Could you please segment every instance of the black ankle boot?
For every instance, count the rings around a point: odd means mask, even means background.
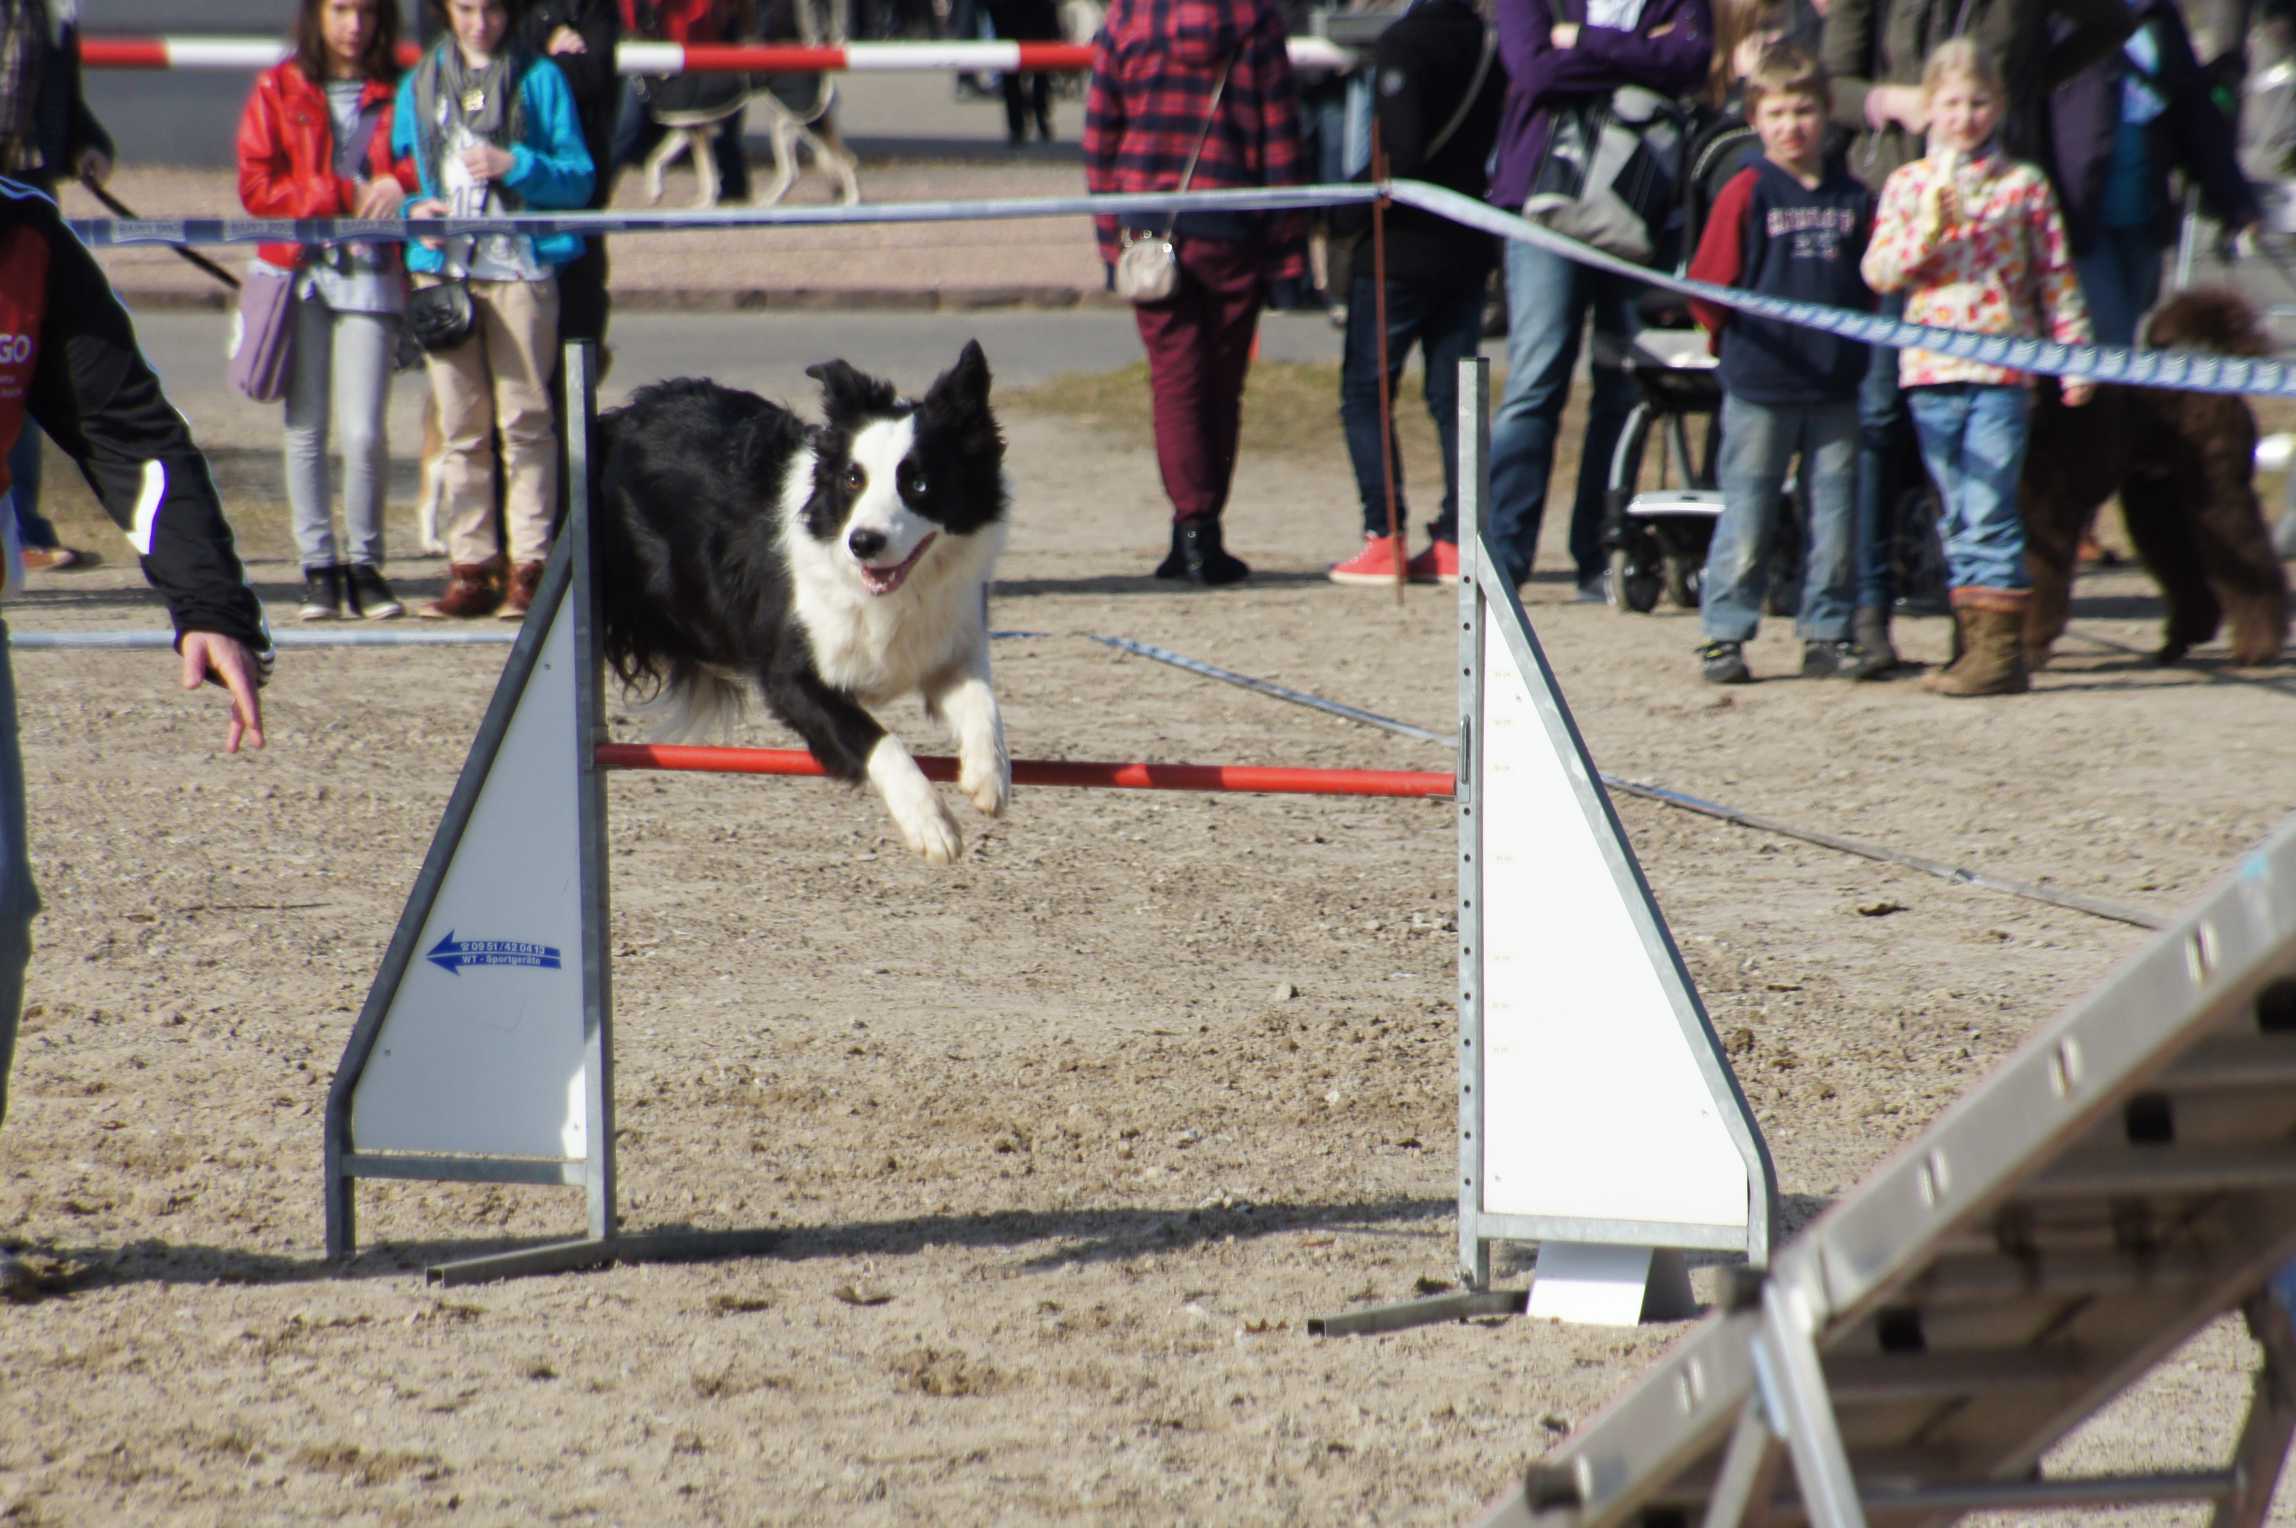
[[[1154,578],[1165,580],[1177,580],[1189,577],[1183,550],[1182,522],[1176,520],[1171,524],[1169,552],[1153,571]]]
[[[1250,576],[1250,567],[1224,549],[1221,522],[1217,516],[1205,515],[1181,521],[1178,525],[1179,547],[1187,580],[1206,587],[1217,587],[1241,582]]]

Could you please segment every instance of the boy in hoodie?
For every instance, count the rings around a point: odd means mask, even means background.
[[[1708,683],[1745,683],[1752,677],[1742,647],[1756,632],[1789,465],[1799,455],[1801,496],[1808,509],[1807,555],[1799,622],[1803,677],[1831,677],[1855,665],[1851,633],[1859,388],[1867,367],[1867,347],[1829,334],[1693,300],[1692,312],[1712,336],[1724,392],[1720,473],[1725,508],[1710,545],[1702,586],[1700,666]],[[1874,302],[1858,268],[1873,225],[1873,194],[1824,155],[1827,89],[1824,73],[1807,52],[1785,43],[1767,50],[1746,79],[1746,106],[1764,156],[1731,180],[1718,195],[1688,273],[1693,279],[1795,301],[1868,310]]]

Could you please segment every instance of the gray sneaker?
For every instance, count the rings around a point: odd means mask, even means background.
[[[346,592],[344,569],[339,565],[322,565],[304,569],[305,587],[303,601],[298,611],[298,619],[306,622],[336,620],[342,618]]]
[[[405,608],[374,564],[360,563],[349,566],[346,576],[346,588],[350,613],[372,620],[387,620],[401,617]]]
[[[1803,678],[1830,678],[1854,671],[1859,655],[1857,645],[1848,639],[1808,641],[1804,643],[1800,671]]]
[[[1696,650],[1705,682],[1715,684],[1744,684],[1753,678],[1744,658],[1740,641],[1708,641]]]

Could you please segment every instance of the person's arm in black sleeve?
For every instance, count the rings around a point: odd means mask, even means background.
[[[44,310],[28,404],[30,416],[74,460],[104,509],[138,549],[144,576],[167,602],[181,648],[186,634],[203,631],[238,641],[267,669],[272,647],[260,604],[249,590],[205,460],[136,344],[129,318],[89,251],[64,227],[55,206],[42,198],[33,215],[51,247]]]
[[[617,84],[615,51],[621,34],[621,22],[614,0],[584,0],[577,4],[552,8],[552,19],[529,30],[538,34],[528,39],[537,51],[547,51],[549,39],[561,25],[570,28],[582,39],[582,49],[549,54],[564,74],[579,108],[603,99]]]

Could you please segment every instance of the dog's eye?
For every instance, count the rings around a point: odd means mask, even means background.
[[[902,474],[902,491],[905,498],[920,499],[928,495],[928,484],[923,469],[905,463]]]
[[[859,463],[849,462],[845,469],[843,477],[844,486],[850,491],[857,492],[865,487],[867,480],[867,473]]]

